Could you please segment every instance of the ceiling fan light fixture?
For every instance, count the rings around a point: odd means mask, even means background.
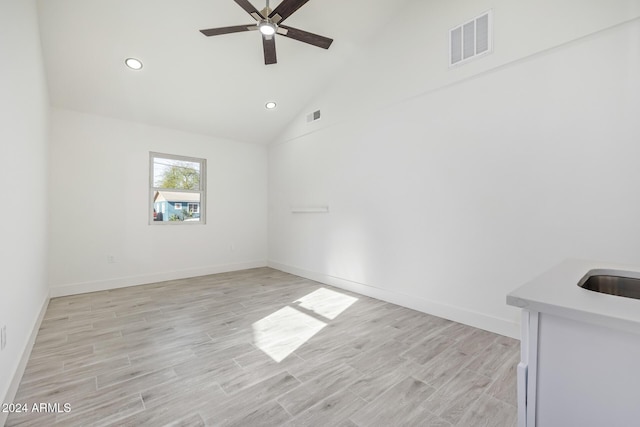
[[[125,59],[125,64],[130,68],[134,70],[140,70],[143,66],[142,62],[139,60],[135,58],[129,58]]]
[[[277,29],[276,25],[270,22],[266,21],[263,21],[258,24],[260,32],[264,35],[267,36],[271,36],[275,34],[277,30]]]
[[[269,110],[275,109],[277,105],[276,102],[270,101],[265,104],[265,108]]]

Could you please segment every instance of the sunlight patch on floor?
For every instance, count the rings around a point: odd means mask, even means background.
[[[290,306],[286,306],[254,323],[252,326],[255,345],[274,360],[279,363],[310,339],[328,324],[317,317],[329,320],[333,320],[358,300],[357,298],[324,288],[320,288],[293,302],[300,310]]]
[[[333,320],[345,310],[358,300],[357,298],[324,288],[321,288],[293,302],[303,308],[311,311],[319,315],[328,319]]]
[[[301,312],[291,307],[287,306],[252,324],[253,329],[254,343],[257,347],[271,357],[274,361],[279,362],[283,360],[323,328],[327,324],[311,316]]]

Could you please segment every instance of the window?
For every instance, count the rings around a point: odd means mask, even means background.
[[[206,159],[195,158],[150,152],[150,190],[149,194],[150,202],[149,206],[150,224],[156,224],[205,223],[205,195],[206,173]]]
[[[199,204],[197,203],[188,203],[188,212],[193,213],[199,213]]]

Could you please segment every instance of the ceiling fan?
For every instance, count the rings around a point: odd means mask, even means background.
[[[273,11],[269,6],[269,0],[266,0],[266,6],[263,10],[259,11],[247,0],[233,0],[256,20],[258,24],[251,24],[200,30],[200,32],[206,36],[212,36],[246,31],[259,30],[262,36],[265,65],[273,64],[277,63],[275,41],[275,33],[280,35],[326,49],[332,44],[333,40],[325,37],[280,24],[310,0],[283,0]]]

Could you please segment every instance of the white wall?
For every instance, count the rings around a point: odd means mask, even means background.
[[[269,154],[269,265],[510,336],[518,336],[518,311],[505,305],[505,294],[567,256],[638,264],[640,257],[640,202],[638,195],[640,147],[640,80],[640,1],[563,2],[463,1],[426,2],[415,0],[344,70],[343,77],[321,94],[304,113],[320,107],[323,119],[308,126],[302,116],[272,144]],[[494,53],[463,66],[447,70],[447,30],[491,8],[495,14]],[[331,206],[329,214],[291,214],[290,205],[325,205]]]
[[[52,296],[146,283],[266,265],[266,147],[247,144],[64,110],[54,109],[52,115],[50,218],[50,280]],[[148,222],[149,178],[149,151],[203,158],[207,159],[207,225],[152,226]],[[107,263],[107,255],[115,256],[116,263]]]
[[[46,280],[47,218],[47,151],[49,116],[48,98],[42,63],[35,0],[3,0],[0,4],[0,158],[0,179],[4,201],[0,226],[0,269],[2,276],[0,283],[0,328],[6,324],[7,336],[7,346],[0,354],[0,402],[4,402],[24,351],[39,314],[48,296],[48,288]],[[5,414],[0,414],[1,425]]]

